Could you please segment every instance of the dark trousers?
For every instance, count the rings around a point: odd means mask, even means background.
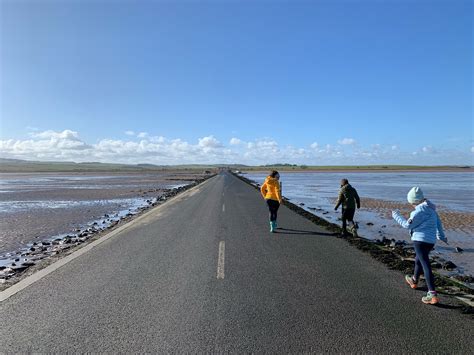
[[[279,208],[280,204],[279,202],[274,200],[269,199],[267,200],[266,201],[269,209],[270,217],[270,221],[276,221],[277,219],[277,212]]]
[[[355,213],[355,209],[353,208],[344,208],[343,206],[342,211],[342,228],[345,232],[347,225],[347,221],[353,222],[354,224],[353,219]]]
[[[429,252],[433,249],[434,245],[429,243],[414,241],[414,247],[416,254],[415,262],[414,279],[418,282],[420,276],[422,271],[425,277],[429,292],[430,291],[435,291],[434,280],[429,257]]]

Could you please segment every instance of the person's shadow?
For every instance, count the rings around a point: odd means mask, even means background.
[[[456,305],[439,303],[433,306],[444,309],[455,309],[460,310],[463,314],[467,314],[472,315],[474,314],[473,308],[466,305],[467,306],[461,305]]]
[[[315,232],[313,231],[301,230],[285,228],[278,227],[276,230],[276,233],[286,234],[301,235],[309,235],[328,236],[334,236],[338,234],[336,233]]]

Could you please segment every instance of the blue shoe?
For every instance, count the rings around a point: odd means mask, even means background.
[[[439,298],[437,297],[437,293],[434,291],[428,291],[427,295],[424,297],[422,297],[422,302],[426,304],[429,304],[434,305],[438,303],[439,303]]]
[[[270,232],[273,233],[274,233],[276,228],[275,226],[275,222],[271,221],[270,222]]]

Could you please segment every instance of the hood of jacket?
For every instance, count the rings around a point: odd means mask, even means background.
[[[420,204],[416,206],[416,209],[421,210],[431,209],[436,211],[436,205],[431,202],[432,201],[426,200]]]
[[[279,182],[276,178],[269,176],[267,176],[266,180],[265,178],[265,183],[273,185],[274,184],[279,184]]]
[[[342,192],[349,191],[353,189],[353,187],[349,184],[347,184],[343,186],[342,185],[341,190]]]

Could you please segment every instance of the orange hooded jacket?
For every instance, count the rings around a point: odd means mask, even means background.
[[[277,201],[281,204],[282,200],[280,185],[279,181],[276,179],[270,176],[268,176],[265,181],[260,190],[262,195],[264,199],[268,200],[269,199]]]

